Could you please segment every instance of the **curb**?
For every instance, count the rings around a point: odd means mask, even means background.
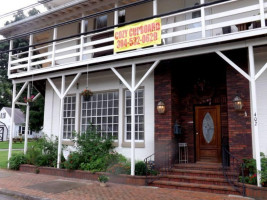
[[[45,198],[43,198],[32,196],[18,192],[8,190],[0,188],[0,194],[7,195],[7,196],[11,196],[20,198],[24,200],[49,200],[51,199]]]

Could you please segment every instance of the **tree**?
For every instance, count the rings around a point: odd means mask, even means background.
[[[5,107],[3,106],[9,107],[11,106],[12,96],[12,84],[10,80],[9,80],[7,76],[8,62],[8,53],[1,53],[0,62],[0,107]],[[44,106],[44,98],[41,96],[36,100],[35,105],[31,107],[30,112],[30,129],[35,131],[39,131],[41,128],[43,124]],[[13,53],[20,53],[28,50],[27,45],[28,47],[29,43],[28,39],[22,38],[20,38],[13,41],[13,47],[14,49],[19,48],[21,48],[21,49],[13,51]],[[6,25],[22,20],[26,18],[26,16],[23,11],[24,10],[18,10],[16,14],[14,14],[14,20],[8,21],[4,24]],[[0,52],[6,51],[9,50],[9,43],[7,42],[2,42],[4,43],[0,43]],[[40,11],[34,8],[28,12],[28,16],[32,16],[40,13]],[[27,93],[26,91],[25,91],[22,96],[26,97]],[[25,106],[20,108],[25,112]],[[36,95],[37,93],[35,90],[33,95]],[[23,101],[23,98],[20,98],[21,101]],[[28,55],[23,55],[26,56]]]

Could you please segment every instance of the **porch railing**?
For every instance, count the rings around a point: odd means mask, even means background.
[[[114,36],[107,33],[113,33],[115,27],[131,23],[130,22],[101,29],[88,31],[64,38],[57,38],[58,31],[56,26],[49,33],[53,39],[52,41],[36,44],[32,43],[34,34],[29,35],[29,47],[27,51],[19,52],[11,48],[9,55],[9,62],[8,73],[10,78],[25,76],[33,74],[49,72],[55,70],[59,70],[86,64],[91,64],[132,57],[142,55],[156,53],[160,51],[167,51],[191,47],[225,41],[266,34],[266,30],[263,34],[260,28],[264,28],[267,15],[264,11],[267,6],[267,2],[260,0],[220,0],[174,11],[168,13],[157,15],[146,18],[147,19],[158,17],[162,19],[162,44],[159,46],[152,46],[148,48],[114,54],[113,51],[114,46],[113,44]],[[95,18],[97,14],[93,14],[85,19]],[[74,22],[84,24],[84,19],[79,22]],[[132,21],[133,22],[142,21],[143,19]],[[113,8],[110,12],[116,12]],[[103,13],[109,13],[109,10]],[[106,37],[99,37],[105,35]]]
[[[223,172],[224,176],[229,184],[237,191],[244,196],[246,196],[245,190],[244,177],[244,164],[241,160],[237,158],[229,152],[226,145],[223,145],[222,152],[222,162]],[[241,183],[239,182],[240,180],[241,182]]]
[[[146,183],[148,184],[160,178],[161,176],[166,175],[168,174],[170,170],[176,162],[177,160],[178,162],[178,147],[177,147],[175,142],[171,141],[170,143],[166,144],[163,148],[151,155],[144,159],[144,161],[147,167],[146,170]],[[149,176],[152,175],[148,172],[151,170],[154,170],[158,172],[157,177],[153,176]],[[154,158],[157,157],[157,159]],[[157,162],[154,161],[156,160]]]

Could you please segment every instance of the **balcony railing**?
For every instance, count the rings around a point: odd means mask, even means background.
[[[152,46],[147,48],[118,53],[113,53],[113,32],[115,26],[99,32],[93,31],[71,37],[59,41],[56,37],[58,28],[54,28],[54,36],[52,41],[40,44],[32,45],[32,35],[30,36],[29,43],[30,47],[27,51],[20,53],[9,54],[9,67],[8,72],[10,78],[19,77],[73,67],[86,64],[90,64],[137,56],[141,50],[142,54],[156,53],[160,51],[165,51],[214,43],[222,41],[226,41],[255,36],[265,34],[265,22],[267,15],[263,12],[267,5],[267,1],[259,0],[231,0],[227,1],[221,1],[198,5],[189,9],[178,10],[167,14],[163,14],[156,16],[162,18],[162,44],[157,46]]]

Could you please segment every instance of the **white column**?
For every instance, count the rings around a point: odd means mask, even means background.
[[[8,77],[10,75],[11,71],[11,67],[12,55],[12,51],[11,51],[13,48],[13,40],[10,40],[10,44],[9,49],[10,50],[9,54],[8,69]]]
[[[56,46],[56,42],[53,42],[52,47],[52,67],[56,66],[55,65],[55,56]],[[53,40],[56,40],[57,38],[57,28],[58,27],[54,28],[53,35]]]
[[[264,0],[259,0],[260,8],[261,23],[261,27],[264,28],[265,26],[265,18],[264,14],[265,16],[264,9]]]
[[[27,71],[30,71],[31,69],[31,60],[33,47],[29,47],[28,58],[28,66]],[[33,35],[31,34],[29,38],[29,44],[30,46],[33,45]]]
[[[64,104],[64,100],[65,84],[65,75],[63,75],[62,78],[61,89],[60,106],[60,114],[59,118],[60,116],[59,124],[60,130],[59,128],[58,143],[58,153],[57,164],[57,168],[60,168],[61,158],[62,145],[63,129],[63,116]]]
[[[135,174],[135,89],[134,91],[135,86],[136,70],[136,66],[134,63],[132,66],[132,79],[131,102],[131,175],[134,176]]]
[[[250,92],[252,108],[251,109],[252,123],[251,122],[252,130],[252,134],[254,135],[255,145],[256,162],[257,176],[257,183],[260,188],[261,186],[260,182],[261,176],[261,174],[259,173],[261,170],[260,147],[259,149],[259,137],[258,124],[257,105],[256,87],[255,78],[255,69],[254,54],[253,47],[251,46],[249,46],[249,66],[251,79],[250,84]]]
[[[10,134],[9,137],[9,146],[8,157],[8,161],[9,161],[11,156],[12,154],[12,144],[13,140],[14,124],[14,115],[16,99],[16,83],[13,83],[13,90],[12,103],[11,118]],[[8,169],[9,167],[9,162],[8,163]]]
[[[27,103],[26,110],[26,117],[25,128],[25,132],[24,147],[24,154],[28,153],[27,152],[28,138],[29,122],[29,114],[30,108],[29,103]],[[27,98],[30,98],[30,88],[31,86],[29,82],[28,87],[27,94]]]
[[[205,17],[205,9],[202,5],[201,10],[201,23],[202,27],[201,25],[202,29],[202,38],[205,38],[206,36],[206,32]],[[200,3],[203,4],[205,3],[205,0],[201,0]]]
[[[153,15],[157,15],[158,13],[158,2],[159,1],[155,0],[153,2]]]
[[[119,12],[117,9],[114,13],[114,25],[118,25],[119,13]],[[116,2],[114,7],[117,8],[118,6],[118,1]]]

